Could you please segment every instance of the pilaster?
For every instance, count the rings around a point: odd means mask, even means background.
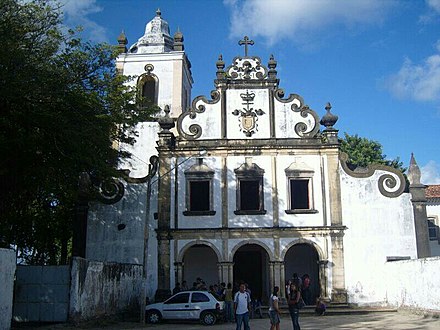
[[[419,258],[430,257],[431,255],[428,230],[426,205],[427,201],[425,192],[426,186],[420,183],[421,173],[413,154],[411,156],[410,165],[408,173],[408,177],[410,182],[409,190],[411,195],[411,200],[413,208],[414,223],[416,238],[417,257]]]
[[[332,302],[341,303],[347,303],[347,292],[345,288],[345,279],[344,262],[343,239],[343,231],[331,234],[331,239],[332,249],[331,247],[332,255],[332,263],[333,261],[332,270],[332,296],[331,298]]]

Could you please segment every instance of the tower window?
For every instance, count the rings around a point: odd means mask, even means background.
[[[152,103],[154,103],[155,99],[155,83],[156,85],[154,78],[150,77],[147,77],[149,78],[145,80],[142,86],[142,97]]]
[[[157,104],[158,96],[158,80],[156,76],[150,73],[151,74],[145,74],[141,76],[138,81],[138,89],[140,98],[142,102],[142,106],[147,106],[151,104]]]

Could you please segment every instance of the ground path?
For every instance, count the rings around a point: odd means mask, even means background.
[[[397,312],[385,313],[372,313],[364,315],[326,315],[321,317],[315,316],[308,316],[300,317],[301,330],[343,330],[366,329],[389,330],[440,330],[440,319],[430,316],[425,316],[402,311]],[[117,323],[111,322],[107,323],[104,321],[98,325],[96,324],[89,324],[76,328],[66,325],[57,325],[38,327],[39,330],[72,329],[105,329],[109,330],[118,329],[135,329],[176,330],[180,329],[191,330],[235,330],[235,324],[231,323],[223,323],[208,327],[201,325],[196,322],[183,324],[179,323],[170,322],[157,325],[142,325],[138,323],[128,322],[121,322]],[[251,330],[270,330],[269,319],[265,319],[251,319]],[[292,330],[292,325],[289,317],[282,317],[280,330]]]

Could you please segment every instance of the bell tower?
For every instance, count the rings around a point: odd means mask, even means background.
[[[138,87],[139,93],[145,98],[157,105],[162,109],[169,105],[171,119],[175,119],[190,106],[192,82],[191,65],[184,50],[184,36],[179,30],[171,37],[168,22],[163,19],[159,8],[154,18],[146,24],[144,35],[128,48],[126,46],[128,42],[123,31],[118,38],[118,48],[120,53],[116,60],[116,68],[120,74],[136,77],[129,83]],[[124,161],[118,166],[122,169],[129,169],[131,177],[139,178],[148,175],[148,164],[151,156],[157,154],[156,149],[157,134],[160,126],[154,121],[139,123],[136,128],[139,134],[134,145],[120,145],[119,147],[133,155],[129,161]]]

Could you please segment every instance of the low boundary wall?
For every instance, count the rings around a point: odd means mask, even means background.
[[[6,330],[10,329],[12,316],[13,298],[14,279],[16,267],[16,256],[14,250],[8,249],[0,248],[0,283],[1,287],[0,294],[0,330]]]
[[[426,258],[401,261],[387,262],[384,267],[384,279],[387,283],[386,292],[386,300],[389,305],[400,308],[404,308],[435,311],[440,311],[440,278],[439,274],[440,266],[440,257],[434,257],[430,258]]]
[[[139,313],[142,287],[142,265],[126,264],[92,261],[77,257],[72,259],[70,300],[69,317],[71,321],[76,322],[88,320],[101,317],[107,315],[113,315],[128,311],[132,309],[135,313]]]

